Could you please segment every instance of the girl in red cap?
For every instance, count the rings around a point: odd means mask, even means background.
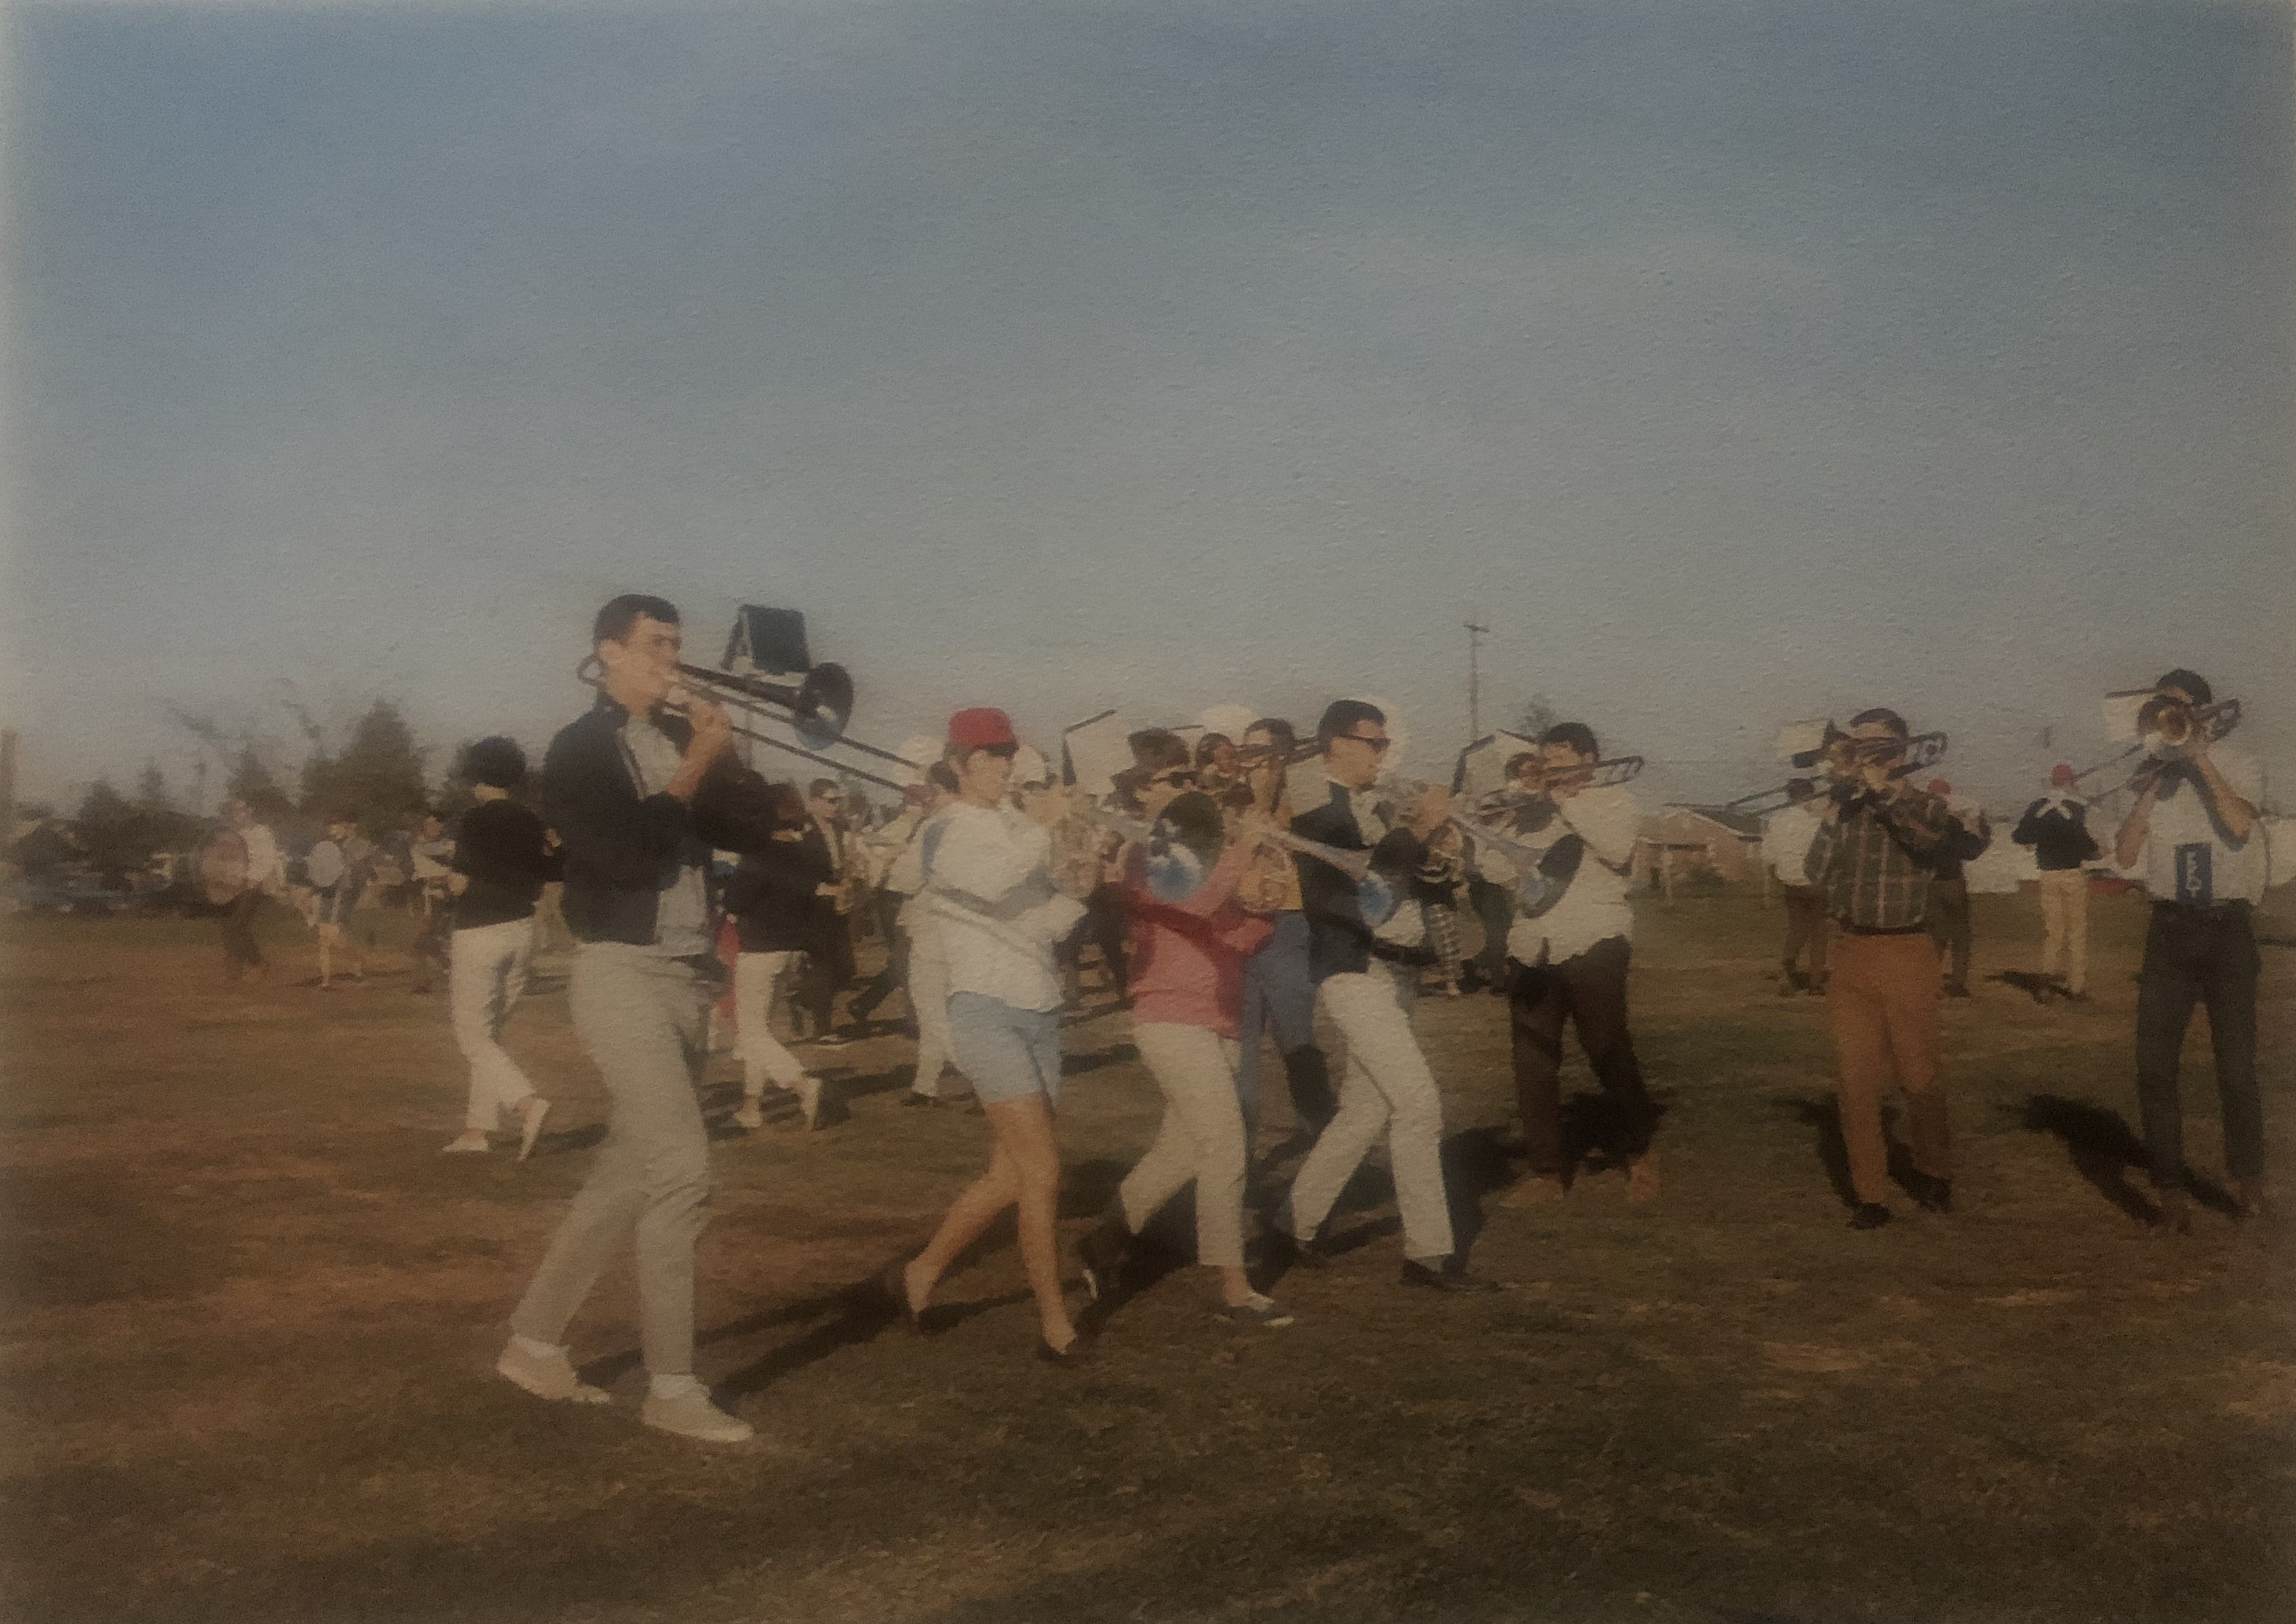
[[[915,1330],[938,1280],[961,1251],[1008,1207],[1016,1207],[1020,1251],[1041,1320],[1040,1358],[1066,1366],[1080,1363],[1085,1354],[1062,1295],[1054,1229],[1061,1163],[1053,1120],[1061,1072],[1058,1015],[1063,998],[1054,964],[1054,947],[1077,923],[1097,872],[1054,863],[1050,830],[1067,815],[1067,796],[1058,791],[1035,800],[1033,815],[1016,810],[1005,800],[1019,742],[1003,710],[979,707],[951,717],[946,760],[957,775],[958,800],[925,837],[923,905],[930,909],[947,962],[949,1029],[955,1061],[972,1081],[996,1136],[986,1172],[958,1194],[931,1242],[914,1259],[889,1268],[885,1288]]]

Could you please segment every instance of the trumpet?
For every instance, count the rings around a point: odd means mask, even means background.
[[[1941,731],[1915,734],[1902,741],[1894,737],[1864,740],[1833,733],[1824,747],[1820,767],[1839,790],[1852,784],[1860,767],[1902,752],[1902,759],[1890,767],[1889,775],[1895,780],[1935,766],[1946,753],[1948,736]],[[1759,816],[1782,808],[1791,802],[1792,781],[1723,803],[1721,810]]]

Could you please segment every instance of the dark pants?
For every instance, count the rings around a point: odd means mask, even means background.
[[[242,893],[225,908],[222,917],[222,939],[230,974],[235,977],[248,970],[263,967],[266,962],[253,935],[253,922],[266,899],[266,892],[251,889]]]
[[[1099,947],[1112,988],[1122,996],[1128,982],[1126,947],[1127,924],[1119,890],[1110,885],[1097,887],[1086,898],[1086,912],[1064,943],[1060,957],[1062,964],[1072,970],[1080,965],[1082,948],[1088,944]]]
[[[820,926],[808,949],[808,964],[799,998],[812,1023],[812,1037],[820,1038],[833,1029],[833,998],[854,978],[855,965],[849,919],[840,913]]]
[[[906,983],[908,945],[906,936],[898,927],[897,919],[905,898],[899,893],[880,889],[872,893],[872,911],[881,938],[888,946],[888,961],[881,972],[855,996],[849,1008],[856,1021],[866,1020],[896,987]]]
[[[1933,880],[1929,891],[1926,918],[1931,936],[1941,957],[1949,956],[1946,985],[1955,988],[1966,987],[1972,951],[1972,930],[1970,901],[1965,879]]]
[[[1484,931],[1483,947],[1471,964],[1483,983],[1496,987],[1503,983],[1506,974],[1506,939],[1512,923],[1513,898],[1508,888],[1477,876],[1471,877],[1468,889],[1470,904]]]
[[[2148,931],[2139,984],[2136,1029],[2137,1086],[2144,1136],[2155,1185],[2180,1185],[2185,1175],[2179,1082],[2181,1048],[2194,1004],[2202,1001],[2207,1007],[2221,1108],[2226,1169],[2235,1180],[2257,1179],[2263,1171],[2262,1119],[2256,1072],[2255,995],[2260,964],[2247,902],[2237,902],[2210,909],[2156,903]]]
[[[1823,989],[1826,978],[1827,941],[1830,927],[1824,895],[1816,885],[1785,885],[1782,894],[1786,920],[1785,936],[1781,956],[1784,969],[1790,979],[1804,950],[1808,951],[1809,985]]]
[[[1611,937],[1560,964],[1515,966],[1510,996],[1513,1069],[1529,1174],[1560,1177],[1567,1168],[1562,1129],[1560,1080],[1562,1032],[1566,1019],[1575,1025],[1590,1065],[1620,1115],[1620,1152],[1630,1159],[1647,1151],[1656,1120],[1628,1032],[1626,992],[1630,948],[1626,937]]]

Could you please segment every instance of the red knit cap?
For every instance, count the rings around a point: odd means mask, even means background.
[[[950,744],[970,748],[1019,744],[1007,714],[999,709],[981,707],[963,709],[951,716],[947,728],[947,740]]]
[[[2062,788],[2075,782],[2077,775],[2068,763],[2059,763],[2052,769],[2051,783],[2054,787]]]
[[[1939,778],[1931,780],[1927,786],[1927,792],[1932,795],[1942,797],[1951,794],[1951,786],[1948,781]]]

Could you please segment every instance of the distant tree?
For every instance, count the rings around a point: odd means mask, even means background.
[[[165,776],[156,763],[148,763],[139,778],[135,804],[135,812],[144,820],[154,850],[172,852],[189,847],[197,831],[198,820],[176,805],[168,791]]]
[[[1527,737],[1537,739],[1548,728],[1563,719],[1560,710],[1544,693],[1532,696],[1527,702],[1513,730]]]
[[[72,823],[72,834],[89,861],[100,873],[115,879],[143,868],[157,847],[152,821],[133,803],[115,791],[107,779],[99,779],[90,789]]]
[[[246,801],[258,820],[267,824],[291,815],[294,805],[251,746],[242,745],[226,784],[226,796]]]
[[[305,767],[301,784],[303,810],[316,816],[341,810],[356,818],[365,833],[376,838],[413,829],[428,800],[423,766],[425,751],[418,748],[402,715],[390,701],[379,699],[359,720],[343,750],[331,757],[316,750]]]

